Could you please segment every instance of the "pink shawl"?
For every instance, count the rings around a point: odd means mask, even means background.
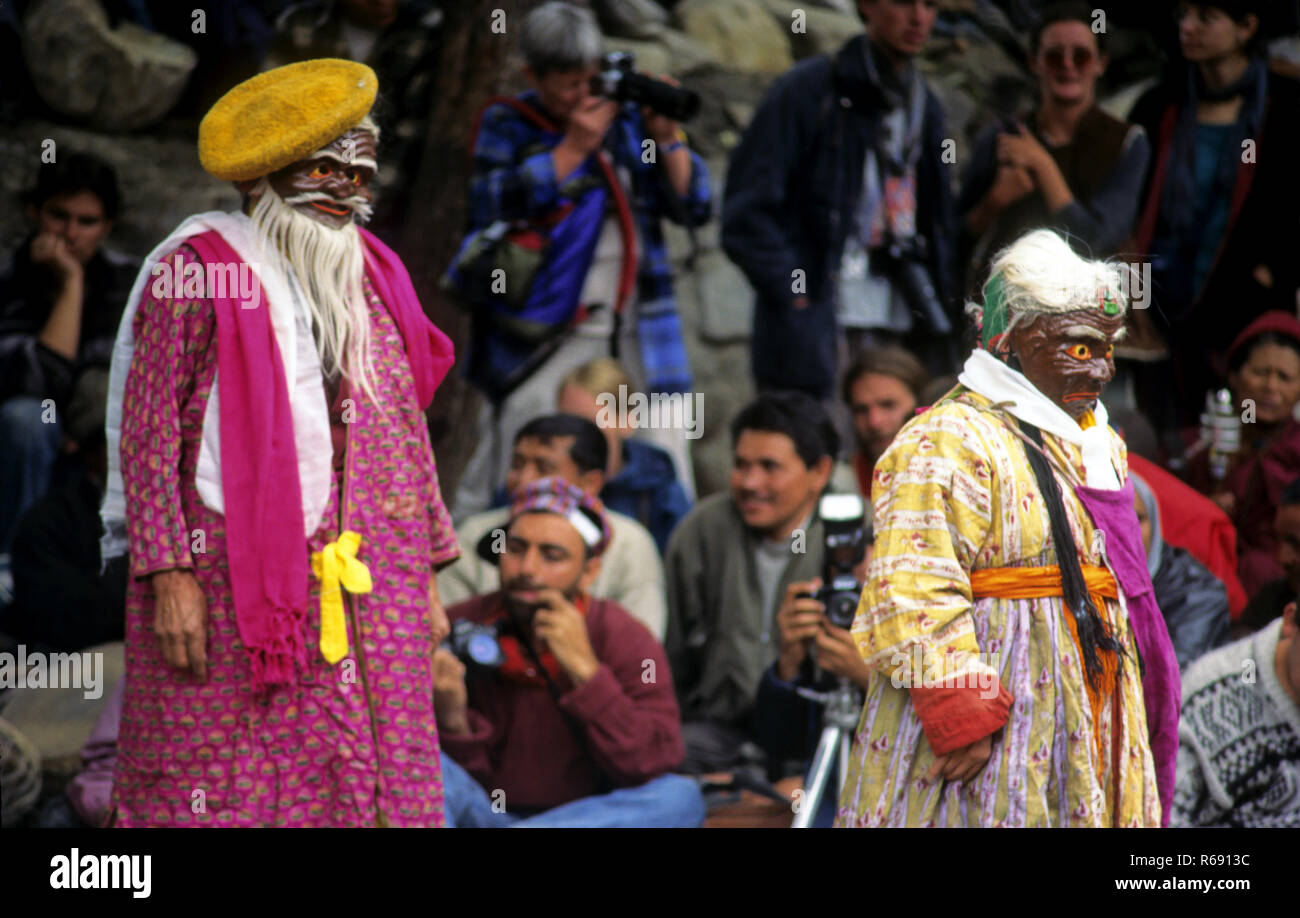
[[[302,513],[283,513],[284,506],[301,507],[301,493],[287,381],[272,325],[258,284],[255,308],[242,308],[236,296],[213,299],[217,322],[220,453],[228,554],[237,625],[250,659],[255,691],[292,682],[305,659],[303,623],[308,604],[309,569]],[[366,273],[396,323],[404,343],[421,410],[427,409],[440,383],[454,362],[452,341],[424,315],[408,274],[397,255],[363,228]],[[186,239],[205,263],[239,264],[243,261],[215,230]]]

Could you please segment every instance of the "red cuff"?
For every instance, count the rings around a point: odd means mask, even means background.
[[[956,687],[942,686],[909,688],[912,702],[934,755],[941,756],[966,746],[1001,729],[1008,720],[1010,707],[1015,698],[999,683],[997,696],[989,698],[987,690],[977,687]]]

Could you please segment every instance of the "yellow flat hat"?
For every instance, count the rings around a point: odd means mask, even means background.
[[[325,58],[290,64],[260,74],[232,88],[214,104],[199,125],[198,142],[200,160],[205,170],[220,179],[239,182],[263,177],[314,153],[359,124],[372,108],[379,85],[374,71],[364,64],[340,59]]]

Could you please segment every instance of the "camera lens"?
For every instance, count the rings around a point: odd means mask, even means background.
[[[851,592],[838,592],[829,598],[827,605],[827,616],[831,623],[837,627],[848,629],[854,620],[858,603],[858,596]]]
[[[471,636],[466,647],[467,655],[477,664],[487,667],[492,667],[500,664],[502,654],[497,640],[488,633],[478,632]]]

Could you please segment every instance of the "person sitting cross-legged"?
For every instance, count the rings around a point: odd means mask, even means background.
[[[435,702],[442,746],[446,808],[450,823],[458,827],[548,826],[553,827],[698,827],[706,817],[703,797],[694,779],[669,773],[684,757],[679,712],[664,650],[646,628],[615,603],[588,595],[612,532],[600,501],[559,477],[547,477],[525,487],[516,495],[506,527],[505,550],[499,555],[502,589],[448,608],[454,635],[465,621],[495,629],[496,647],[480,633],[469,666],[445,647],[435,652]],[[483,641],[500,654],[494,661],[483,654]]]

